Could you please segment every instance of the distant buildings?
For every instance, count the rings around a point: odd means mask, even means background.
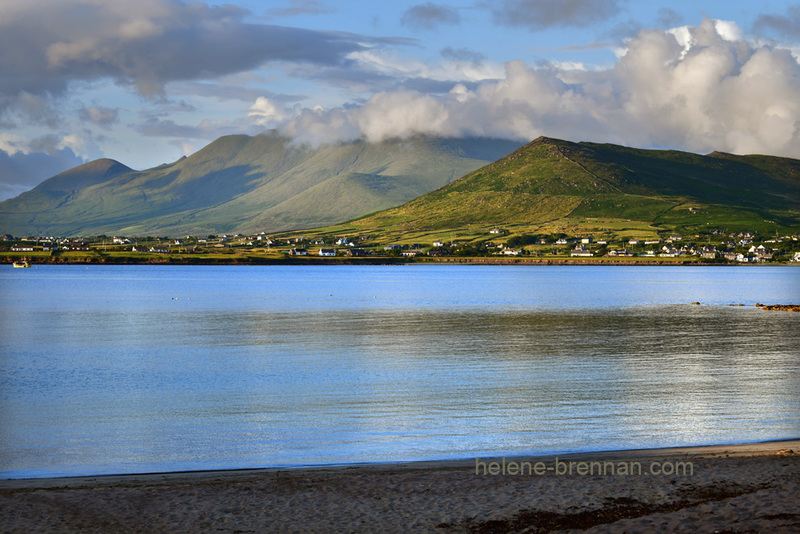
[[[423,251],[418,249],[410,249],[412,250],[407,250],[402,252],[403,257],[414,257],[423,253]]]

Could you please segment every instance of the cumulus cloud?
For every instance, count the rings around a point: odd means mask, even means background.
[[[789,50],[755,45],[741,38],[741,32],[732,24],[706,19],[701,25],[668,31],[645,30],[632,39],[614,67],[603,70],[567,70],[554,65],[531,66],[519,61],[508,62],[501,80],[480,82],[470,87],[457,83],[448,94],[437,96],[406,90],[380,92],[356,109],[306,110],[283,124],[284,132],[312,142],[362,138],[374,141],[423,133],[446,135],[481,135],[530,140],[542,134],[576,140],[613,142],[641,147],[669,147],[699,152],[718,150],[740,153],[766,153],[800,157],[800,66]]]
[[[248,117],[256,124],[266,127],[271,127],[278,124],[286,118],[287,114],[287,110],[266,97],[258,97],[255,102],[248,110]]]
[[[141,94],[150,96],[162,93],[165,84],[171,81],[205,79],[252,69],[272,60],[304,62],[323,65],[342,64],[349,53],[364,49],[371,39],[354,35],[248,23],[243,20],[247,12],[231,5],[211,6],[197,2],[187,3],[176,0],[110,0],[101,2],[96,0],[27,0],[23,2],[4,2],[0,8],[0,97],[7,99],[21,94],[42,95],[61,95],[72,81],[108,78],[119,82],[133,84]]]
[[[453,7],[445,5],[426,2],[427,3],[415,5],[405,11],[401,18],[401,23],[406,26],[431,30],[443,24],[455,25],[460,23],[461,20],[459,12]]]
[[[553,27],[584,27],[611,18],[620,12],[620,0],[504,0],[492,4],[495,21],[503,25],[525,27],[535,31]]]

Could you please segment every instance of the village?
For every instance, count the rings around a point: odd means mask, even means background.
[[[9,261],[22,255],[34,259],[81,257],[77,253],[96,253],[110,260],[123,254],[142,257],[184,255],[224,256],[232,253],[262,255],[270,257],[305,258],[400,258],[410,261],[434,261],[445,258],[495,257],[499,259],[530,258],[573,260],[611,259],[648,262],[656,259],[671,262],[679,261],[695,263],[739,263],[800,262],[800,234],[763,238],[754,233],[744,232],[725,234],[716,230],[704,235],[687,236],[672,234],[659,238],[637,238],[611,239],[561,234],[539,235],[523,234],[511,235],[504,229],[492,228],[483,239],[435,239],[429,242],[383,243],[369,235],[309,237],[271,237],[264,232],[255,235],[231,234],[176,238],[105,236],[86,238],[0,236],[0,252]]]

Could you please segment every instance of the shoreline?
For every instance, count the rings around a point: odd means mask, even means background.
[[[475,465],[475,457],[464,459],[445,459],[359,463],[329,464],[268,467],[252,467],[132,473],[117,473],[86,475],[71,475],[48,477],[10,478],[0,478],[0,490],[20,487],[71,487],[73,481],[79,485],[89,481],[96,483],[108,479],[114,482],[126,479],[168,479],[185,477],[191,479],[221,475],[230,475],[283,472],[309,472],[325,470],[359,469],[372,470],[404,468],[412,469],[443,468],[461,468]],[[546,453],[521,456],[479,456],[480,461],[492,461],[504,458],[509,461],[547,461],[557,458],[568,459],[572,458],[591,459],[616,458],[628,455],[644,458],[677,455],[718,454],[722,451],[728,454],[743,454],[748,455],[787,449],[792,449],[800,455],[800,436],[793,438],[782,438],[771,440],[733,444],[692,445],[672,447],[599,451],[570,452],[557,454]]]
[[[303,532],[429,531],[434,532],[546,532],[563,530],[600,532],[709,531],[724,529],[785,532],[800,530],[800,515],[796,507],[796,495],[800,494],[800,438],[747,444],[614,451],[502,458],[505,466],[515,462],[540,462],[545,466],[573,463],[573,473],[509,474],[481,472],[481,463],[501,462],[499,457],[397,463],[93,476],[40,479],[0,480],[0,532],[206,531]],[[644,473],[579,473],[582,462],[602,464],[641,462]],[[690,462],[693,472],[649,472],[647,466],[684,466]]]
[[[592,260],[547,258],[485,258],[475,257],[453,258],[428,258],[417,260],[402,258],[379,257],[373,258],[342,258],[338,259],[318,258],[266,258],[258,257],[207,259],[199,259],[188,257],[173,257],[161,259],[147,258],[132,258],[123,260],[118,258],[100,258],[96,257],[81,259],[47,258],[48,259],[26,257],[32,268],[38,265],[116,265],[239,266],[312,265],[434,265],[442,264],[461,265],[546,266],[568,265],[581,266],[660,266],[741,267],[800,266],[800,262],[773,262],[751,263],[725,262],[704,262],[693,260],[681,260],[677,261],[632,259],[628,260],[599,258]],[[7,256],[0,258],[0,264],[10,265],[15,261],[24,257]]]

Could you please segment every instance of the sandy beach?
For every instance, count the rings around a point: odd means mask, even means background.
[[[614,452],[523,458],[480,458],[462,461],[288,469],[270,469],[0,481],[0,531],[5,532],[272,532],[480,532],[800,532],[800,440],[744,445]]]

